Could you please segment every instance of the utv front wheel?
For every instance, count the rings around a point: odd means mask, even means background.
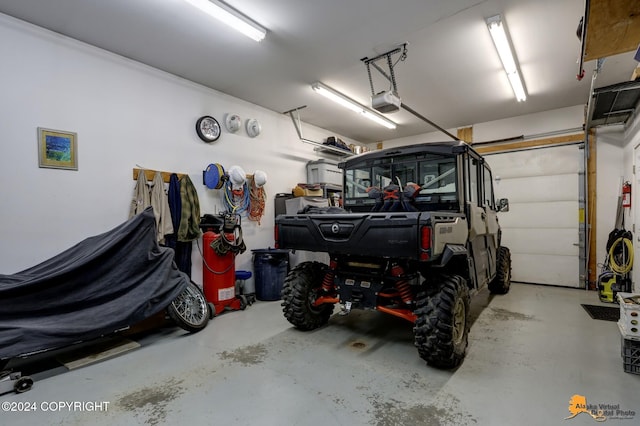
[[[427,290],[418,293],[417,308],[415,312],[417,317],[414,329],[414,343],[418,350],[420,357],[432,366],[440,368],[452,368],[458,366],[464,359],[468,342],[469,323],[468,318],[470,299],[466,279],[456,275],[441,275],[428,284]]]
[[[507,247],[499,246],[497,254],[497,272],[495,278],[489,283],[488,287],[491,294],[505,294],[509,292],[511,279],[511,258],[509,249]]]
[[[306,331],[315,329],[327,323],[334,309],[334,304],[324,304],[314,307],[314,303],[320,293],[325,272],[327,266],[318,262],[303,262],[290,271],[284,283],[282,291],[282,300],[283,312],[286,319],[298,329]]]

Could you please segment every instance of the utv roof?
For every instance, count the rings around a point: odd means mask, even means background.
[[[481,156],[467,143],[460,141],[447,141],[443,142],[438,142],[417,144],[372,151],[367,153],[351,157],[340,163],[339,167],[344,168],[367,160],[417,153],[455,154],[466,152],[472,152],[479,157]]]

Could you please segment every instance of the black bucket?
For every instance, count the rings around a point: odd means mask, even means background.
[[[281,299],[282,287],[289,268],[289,251],[281,249],[257,249],[252,251],[253,255],[255,293],[257,299],[263,301],[273,301]]]

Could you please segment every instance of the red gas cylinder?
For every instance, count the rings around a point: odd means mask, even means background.
[[[211,246],[211,243],[220,238],[223,235],[210,231],[203,233],[203,288],[205,297],[207,301],[213,303],[217,315],[226,308],[235,309],[240,309],[241,301],[236,297],[235,286],[235,256],[233,252],[229,251],[222,255],[218,254]],[[227,234],[225,238],[233,238],[233,234]]]

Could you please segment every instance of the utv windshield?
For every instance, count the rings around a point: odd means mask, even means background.
[[[417,155],[372,160],[354,165],[345,171],[346,183],[344,198],[344,208],[356,211],[372,211],[378,200],[371,195],[377,190],[383,192],[392,185],[397,185],[399,191],[412,197],[408,200],[419,210],[458,210],[457,172],[456,157],[437,154],[422,153]],[[406,191],[408,184],[415,184],[414,190]]]

